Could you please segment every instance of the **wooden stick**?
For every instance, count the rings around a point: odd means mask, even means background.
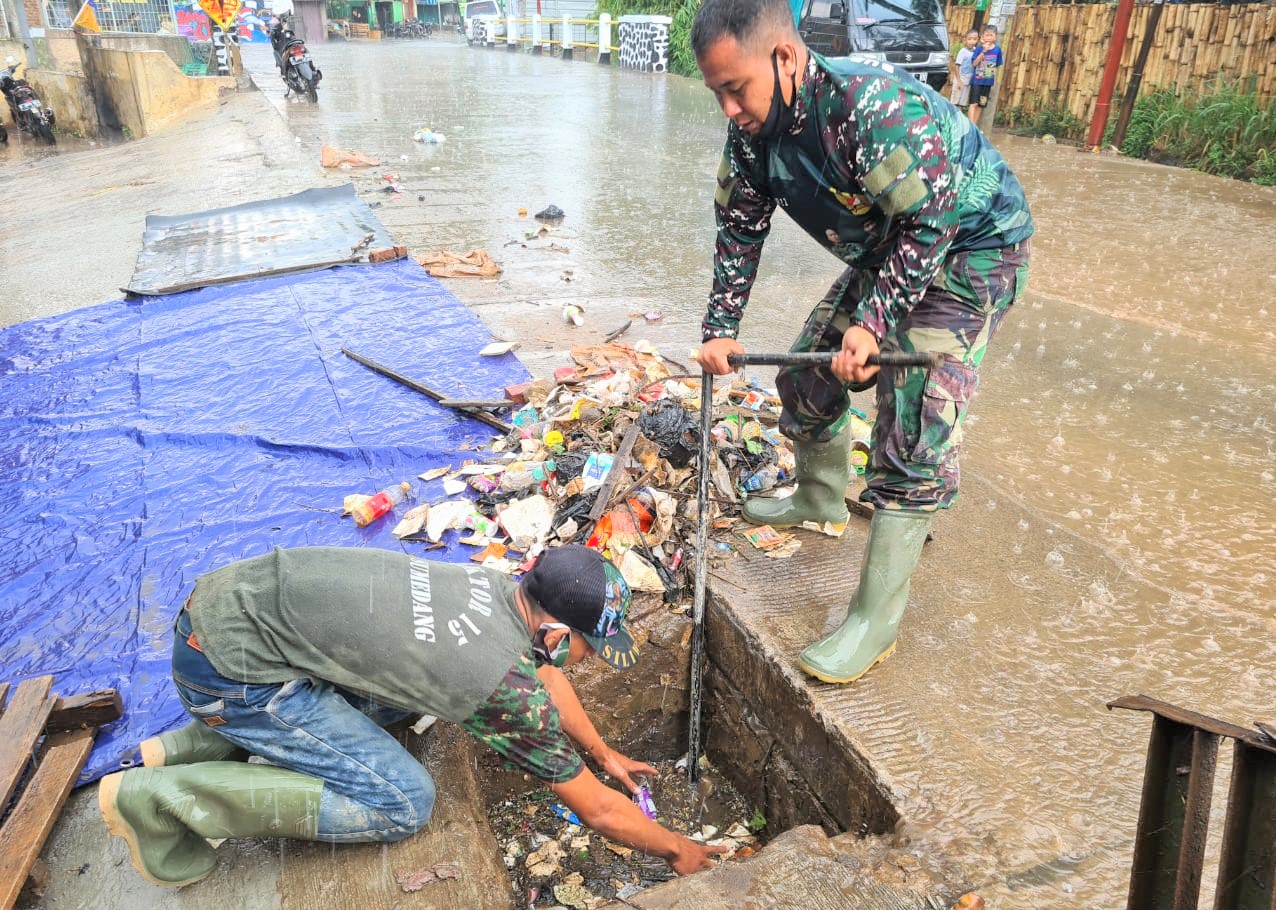
[[[445,407],[461,410],[482,409],[503,409],[517,407],[516,402],[507,399],[497,400],[473,400],[444,398],[439,400],[439,404]]]
[[[623,465],[629,458],[640,430],[636,419],[626,433],[610,467],[588,516],[591,522],[597,522],[608,508],[612,494],[620,478],[624,473]]]
[[[624,334],[632,325],[632,320],[627,320],[624,324],[615,329],[604,336],[605,342],[609,343]]]
[[[448,398],[441,393],[388,367],[343,347],[342,353],[371,370],[393,380],[406,387],[425,395],[440,404]],[[480,410],[453,409],[460,413],[507,434],[513,429],[511,425],[502,421],[495,417]]]

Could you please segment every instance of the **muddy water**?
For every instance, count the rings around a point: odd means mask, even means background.
[[[1000,906],[1120,906],[1124,899],[1147,720],[1103,713],[1102,700],[1140,690],[1242,724],[1276,717],[1276,619],[1276,302],[1276,191],[1010,137],[997,138],[1027,187],[1038,224],[1031,291],[993,344],[967,434],[965,496],[939,527],[949,540],[969,533],[973,542],[918,582],[921,593],[940,591],[951,603],[906,621],[899,671],[921,668],[927,649],[960,658],[963,639],[990,650],[968,654],[970,673],[935,672],[930,707],[914,706],[925,729],[899,729],[888,758],[899,781],[940,794],[970,828],[998,844],[1001,881],[988,886]],[[713,239],[710,200],[724,125],[707,92],[691,81],[614,72],[592,65],[472,49],[445,41],[321,46],[313,49],[325,74],[318,107],[286,101],[268,56],[246,47],[244,55],[306,149],[329,143],[383,156],[385,167],[351,177],[377,202],[382,219],[415,249],[486,247],[507,269],[500,282],[450,284],[500,336],[518,339],[533,371],[557,366],[564,341],[592,342],[630,318],[629,340],[647,337],[678,360],[697,343]],[[784,349],[840,267],[781,216],[769,242],[742,339],[752,350]],[[567,252],[523,248],[520,206],[535,211],[552,201],[569,216],[553,240]],[[586,325],[571,328],[560,319],[566,301],[584,306]],[[424,147],[410,138],[423,125],[447,135],[447,143]],[[405,189],[398,200],[378,192],[389,171]],[[1226,794],[1215,799],[1215,832]]]

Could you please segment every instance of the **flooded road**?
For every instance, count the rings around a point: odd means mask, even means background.
[[[1124,905],[1148,718],[1102,708],[1110,698],[1141,692],[1243,725],[1275,718],[1276,664],[1276,257],[1276,191],[1000,135],[997,141],[1023,181],[1038,223],[1031,290],[993,343],[969,423],[961,504],[937,524],[937,542],[923,558],[897,656],[863,681],[865,697],[877,698],[888,684],[914,696],[863,734],[922,817],[947,815],[993,846],[1001,872],[984,890],[992,906],[1109,908]],[[631,318],[627,341],[648,338],[672,358],[685,361],[697,343],[714,242],[710,199],[726,125],[707,91],[691,80],[650,76],[439,41],[319,45],[312,49],[324,73],[318,107],[285,99],[267,49],[244,48],[245,60],[309,154],[328,144],[381,156],[382,167],[350,175],[411,250],[486,248],[507,270],[497,283],[451,281],[448,288],[474,305],[494,334],[522,342],[520,353],[535,372],[549,372],[567,341],[593,342]],[[778,215],[741,339],[753,351],[784,350],[841,265]],[[534,212],[552,202],[568,214],[551,250],[521,244]],[[1223,747],[1211,829],[1216,851],[1230,763]],[[585,325],[569,327],[560,316],[567,301],[585,308]],[[445,134],[446,143],[426,146],[411,140],[421,126]],[[398,173],[400,199],[380,190],[388,173]]]

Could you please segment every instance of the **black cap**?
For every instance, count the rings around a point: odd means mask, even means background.
[[[631,592],[618,568],[596,551],[580,545],[567,545],[546,550],[522,579],[523,590],[540,608],[583,636],[605,662],[619,669],[625,669],[637,663],[638,651],[624,623],[631,600]]]

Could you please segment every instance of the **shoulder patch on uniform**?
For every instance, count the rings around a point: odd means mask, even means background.
[[[864,188],[875,197],[879,196],[916,165],[917,161],[910,149],[901,144],[891,152],[865,176]]]
[[[715,194],[715,202],[718,206],[726,207],[738,181],[738,177],[733,174],[730,160],[725,154],[721,160],[716,180],[718,185]]]
[[[882,208],[888,215],[896,215],[908,211],[928,199],[931,193],[929,188],[916,169],[886,193],[879,201]]]

